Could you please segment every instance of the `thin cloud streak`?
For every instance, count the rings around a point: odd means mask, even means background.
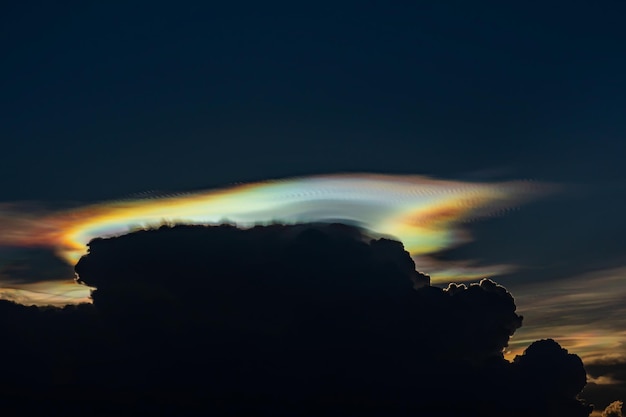
[[[626,325],[626,306],[623,301],[626,297],[626,267],[589,272],[569,279],[553,281],[548,284],[527,284],[519,283],[510,290],[515,294],[518,310],[524,317],[524,325],[511,341],[509,357],[520,353],[530,340],[535,340],[543,335],[549,334],[565,348],[581,356],[586,364],[626,361]]]

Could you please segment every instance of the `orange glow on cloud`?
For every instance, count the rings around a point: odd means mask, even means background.
[[[518,309],[524,316],[524,325],[516,333],[510,343],[510,352],[506,358],[511,358],[523,351],[532,341],[542,338],[549,337],[554,339],[565,348],[581,356],[586,364],[626,362],[626,307],[623,301],[626,297],[626,267],[584,273],[584,274],[555,282],[526,284],[520,283],[519,288],[512,288]]]

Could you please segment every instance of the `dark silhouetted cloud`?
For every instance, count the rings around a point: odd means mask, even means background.
[[[0,389],[10,411],[43,415],[53,410],[69,415],[208,415],[453,416],[588,416],[592,408],[577,398],[586,381],[582,361],[550,339],[533,343],[511,363],[503,358],[510,338],[522,323],[512,296],[505,288],[486,278],[475,285],[451,284],[445,289],[429,286],[429,277],[416,271],[412,258],[399,242],[371,236],[357,228],[340,224],[263,225],[244,230],[231,226],[165,226],[112,238],[93,240],[76,267],[80,281],[94,288],[92,304],[52,308],[27,307],[6,301],[0,303],[0,322],[6,342],[0,348],[7,364]]]

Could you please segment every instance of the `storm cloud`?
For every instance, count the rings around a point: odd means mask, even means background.
[[[68,415],[97,415],[94,411],[118,415],[156,414],[175,415],[352,415],[387,416],[414,415],[445,416],[588,416],[592,408],[577,398],[586,381],[582,361],[549,338],[532,344],[511,363],[503,358],[510,338],[523,323],[512,296],[505,288],[488,279],[469,285],[450,284],[446,289],[430,286],[429,277],[416,271],[414,261],[400,242],[373,236],[357,228],[340,224],[263,225],[243,230],[233,226],[168,226],[90,242],[88,253],[75,265],[80,282],[94,288],[91,304],[45,309],[2,302],[0,317],[6,339],[1,352],[8,364],[2,380],[3,395],[17,415],[53,409]]]

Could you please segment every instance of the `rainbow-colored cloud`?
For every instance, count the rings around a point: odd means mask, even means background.
[[[110,202],[45,214],[24,212],[0,207],[0,247],[50,247],[57,255],[73,265],[86,251],[86,243],[94,238],[123,234],[138,228],[149,227],[164,223],[218,224],[226,221],[245,227],[257,224],[326,221],[338,221],[356,224],[374,233],[393,237],[402,241],[407,249],[417,261],[421,270],[431,275],[434,282],[455,281],[493,275],[501,271],[503,266],[473,268],[468,263],[442,264],[431,259],[429,255],[469,240],[470,236],[462,227],[462,223],[487,215],[493,215],[538,194],[543,188],[530,182],[518,181],[491,183],[474,183],[436,179],[420,176],[406,176],[363,174],[339,174],[260,182],[201,192]]]

